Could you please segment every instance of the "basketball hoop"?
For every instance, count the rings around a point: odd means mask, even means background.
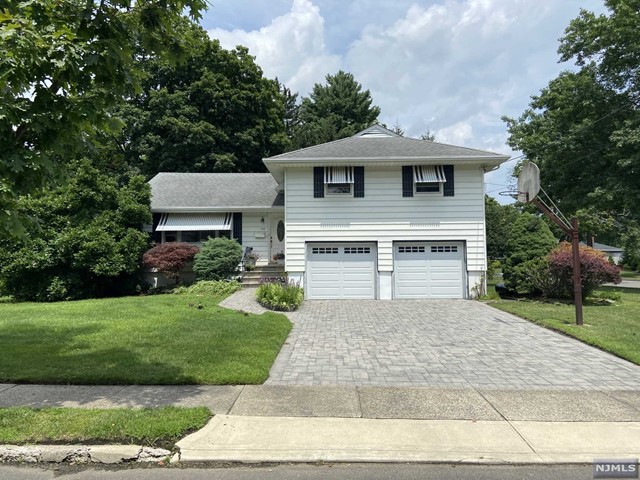
[[[523,165],[518,177],[517,192],[517,200],[523,203],[532,203],[545,214],[548,218],[562,229],[572,240],[572,261],[574,296],[574,300],[576,315],[576,325],[583,325],[582,300],[582,290],[580,270],[579,238],[578,233],[578,220],[574,216],[570,224],[550,197],[542,190],[547,199],[550,203],[551,207],[545,203],[542,198],[536,198],[541,189],[540,182],[540,171],[537,165],[532,162],[528,162]]]
[[[529,203],[535,198],[536,198],[540,190],[540,171],[537,165],[531,161],[524,164],[518,177],[518,183],[517,190],[518,188],[517,200],[523,203]]]

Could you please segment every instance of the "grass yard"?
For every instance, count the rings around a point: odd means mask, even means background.
[[[623,279],[630,280],[640,280],[640,272],[633,271],[627,270],[622,270],[621,272],[621,276]]]
[[[538,302],[534,301],[495,301],[488,303],[492,306],[550,328],[563,332],[590,344],[594,345],[637,364],[640,364],[640,291],[631,289],[608,288],[605,290],[620,292],[622,297],[621,301],[613,305],[585,305],[583,309],[584,325],[580,327],[575,325],[575,312],[574,305]]]
[[[187,434],[203,427],[212,415],[206,407],[186,408],[168,407],[149,409],[89,409],[55,408],[36,409],[23,407],[0,408],[0,444],[25,444],[39,443],[88,444],[116,443],[121,444],[139,444],[149,446],[159,446],[171,449],[174,443]]]
[[[289,320],[281,314],[271,313],[260,315],[239,313],[216,306],[220,298],[170,294],[142,297],[132,297],[52,303],[0,303],[0,382],[58,383],[63,384],[260,384],[267,378],[270,368],[291,328]],[[195,307],[200,303],[204,306],[201,310]]]

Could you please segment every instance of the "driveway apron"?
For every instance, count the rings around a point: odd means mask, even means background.
[[[266,384],[277,385],[366,385],[389,386],[432,386],[487,389],[569,389],[640,390],[640,367],[566,336],[548,330],[479,302],[463,300],[344,300],[340,301],[306,301],[299,311],[288,314],[294,326],[272,368]]]

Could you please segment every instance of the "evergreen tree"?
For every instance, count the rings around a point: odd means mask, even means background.
[[[291,145],[292,149],[302,148],[351,136],[375,123],[380,113],[380,108],[372,105],[373,101],[369,90],[364,90],[361,84],[357,82],[352,74],[340,71],[335,75],[326,75],[326,85],[315,84],[309,97],[303,98],[300,107],[300,126],[294,130]]]
[[[544,257],[558,244],[546,223],[540,217],[527,213],[522,213],[515,221],[509,233],[506,248],[507,257],[503,269],[503,278],[507,287],[519,293],[532,293],[531,275],[536,269],[539,262],[543,261]]]

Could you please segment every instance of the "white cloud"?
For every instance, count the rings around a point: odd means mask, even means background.
[[[401,124],[409,136],[417,136],[428,129],[436,133],[436,140],[510,154],[512,150],[506,145],[507,133],[501,115],[517,116],[526,108],[530,99],[567,65],[557,65],[557,41],[572,18],[577,16],[580,7],[573,1],[541,0],[399,0],[392,2],[377,0],[293,0],[290,11],[273,19],[270,24],[259,29],[235,30],[215,29],[208,32],[228,48],[240,44],[248,46],[267,76],[276,77],[305,97],[314,83],[322,83],[326,74],[333,73],[342,68],[353,73],[356,79],[372,92],[374,103],[382,108],[381,121],[389,125]],[[489,175],[493,183],[508,184],[511,164]],[[603,9],[600,0],[582,0],[580,6],[600,13]]]
[[[207,31],[211,37],[219,39],[223,47],[232,48],[237,45],[247,46],[267,76],[272,78],[277,77],[291,89],[306,94],[315,83],[322,82],[326,74],[339,70],[341,63],[340,57],[329,53],[325,45],[324,34],[324,20],[318,8],[309,0],[293,0],[291,11],[273,19],[270,24],[257,30],[245,31],[240,29],[228,30],[217,28]]]

